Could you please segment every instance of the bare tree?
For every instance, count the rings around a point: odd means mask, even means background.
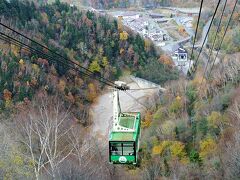
[[[25,117],[21,117],[17,120],[22,122],[18,124],[21,135],[19,141],[23,143],[26,147],[27,153],[34,165],[34,171],[36,179],[39,179],[41,174],[45,172],[52,177],[55,178],[59,175],[58,169],[59,165],[73,152],[73,148],[69,142],[68,137],[68,133],[70,133],[73,125],[69,117],[69,111],[64,109],[63,105],[55,98],[41,98],[43,99],[34,101],[32,106]]]
[[[82,177],[79,179],[112,179],[111,177],[113,176],[114,172],[113,173],[113,168],[109,165],[107,156],[108,148],[107,143],[102,143],[105,140],[98,141],[96,138],[89,134],[85,135],[84,140],[80,139],[79,133],[76,133],[76,129],[75,128],[72,132],[71,143],[73,147],[73,151],[72,154],[74,157],[74,159],[77,159],[77,163],[78,169],[81,169],[80,173],[78,177]]]
[[[147,166],[143,169],[141,179],[146,180],[161,179],[159,178],[163,175],[163,171],[164,171],[162,167],[161,166],[160,162],[156,162],[152,163]]]
[[[71,130],[71,134],[69,134],[69,137],[70,143],[73,148],[72,155],[75,160],[76,164],[75,166],[79,169],[78,173],[78,177],[82,179],[88,179],[88,178],[91,173],[91,171],[94,169],[89,168],[93,159],[95,156],[94,152],[93,154],[92,152],[94,148],[94,145],[91,137],[87,135],[83,138],[84,135],[78,130],[80,129],[76,127]],[[85,131],[84,131],[85,133],[87,132]]]
[[[232,116],[232,127],[234,130],[232,136],[232,138],[227,141],[224,142],[224,147],[223,151],[222,162],[224,167],[225,173],[227,179],[239,179],[240,177],[240,106],[239,101],[240,99],[238,97],[238,100],[236,100],[233,106],[233,108],[230,112]]]
[[[227,180],[228,179],[239,179],[240,177],[240,133],[238,132],[237,131],[234,135],[234,142],[236,143],[227,143],[225,150],[225,152],[223,157],[224,167]]]

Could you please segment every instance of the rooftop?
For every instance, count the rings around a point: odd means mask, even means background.
[[[135,141],[137,137],[138,129],[139,131],[138,127],[140,126],[140,113],[127,113],[122,115],[121,114],[119,121],[119,125],[123,127],[133,129],[133,132],[126,132],[116,131],[112,131],[110,135],[110,141]]]
[[[134,129],[135,117],[133,116],[128,116],[124,117],[120,117],[119,125],[120,125],[127,128]]]
[[[130,132],[112,132],[111,135],[111,141],[133,141],[135,140],[134,135],[136,133]]]
[[[180,47],[174,52],[177,53],[187,53],[187,51],[181,47]]]

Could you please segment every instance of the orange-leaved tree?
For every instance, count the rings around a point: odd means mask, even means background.
[[[144,122],[143,120],[142,127],[144,128],[149,127],[151,125],[152,119],[152,113],[149,111],[147,111],[145,115]]]
[[[10,107],[10,106],[12,103],[12,94],[8,89],[4,89],[3,93],[3,97],[5,101],[5,106],[6,108]]]

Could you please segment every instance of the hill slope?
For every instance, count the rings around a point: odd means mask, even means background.
[[[114,80],[121,75],[123,69],[128,69],[133,72],[141,73],[141,69],[147,67],[149,62],[155,63],[155,67],[163,76],[154,80],[159,83],[163,83],[167,80],[173,78],[178,78],[175,70],[160,63],[152,45],[145,46],[145,42],[139,35],[135,35],[130,32],[126,33],[118,30],[118,25],[116,21],[107,17],[96,15],[91,12],[79,12],[76,8],[72,8],[66,4],[61,4],[59,1],[51,5],[47,5],[39,6],[33,3],[16,1],[2,1],[0,5],[1,11],[2,22],[16,29],[43,44],[67,58],[83,66],[96,74],[103,76],[108,79]],[[28,51],[1,40],[2,49],[1,64],[1,81],[0,92],[4,95],[4,91],[11,95],[11,101],[14,103],[23,101],[25,97],[30,101],[37,92],[46,89],[48,93],[55,94],[60,91],[66,101],[72,103],[78,107],[82,107],[94,101],[98,92],[102,86],[99,82],[95,81],[78,74],[62,64],[58,62],[57,63]],[[16,34],[7,31],[3,28],[2,30],[12,36],[19,38]],[[1,100],[1,107],[3,110],[7,103]],[[43,49],[35,44],[31,44],[33,47]],[[49,56],[53,56],[51,52],[45,51]],[[124,38],[122,34],[127,34]]]
[[[2,27],[1,31],[45,53],[45,55],[35,53],[27,48],[16,46],[8,40],[0,40],[0,138],[1,142],[0,149],[0,179],[47,179],[51,178],[60,179],[76,179],[80,176],[84,179],[108,179],[112,174],[111,168],[106,161],[98,161],[101,157],[100,146],[91,135],[88,128],[91,124],[91,119],[89,113],[89,106],[96,101],[98,94],[102,92],[104,85],[92,78],[79,74],[65,65],[59,62],[59,58],[47,50],[29,41]],[[12,0],[8,1],[2,0],[0,4],[0,10],[1,22],[21,32],[31,38],[45,45],[65,57],[64,63],[68,63],[67,58],[99,75],[111,80],[117,79],[124,70],[145,75],[140,71],[154,63],[151,67],[157,69],[163,75],[154,80],[159,83],[164,83],[169,79],[177,79],[177,73],[175,69],[160,62],[153,46],[145,41],[138,35],[120,30],[116,21],[108,17],[97,15],[91,12],[82,12],[58,1],[50,5],[39,5],[35,2]],[[49,55],[53,58],[45,58]]]

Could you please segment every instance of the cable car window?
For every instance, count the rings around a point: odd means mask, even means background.
[[[111,155],[118,155],[122,156],[123,155],[135,155],[135,150],[134,143],[111,143],[110,145],[110,149]]]
[[[134,143],[130,142],[128,143],[122,143],[124,147],[125,145],[125,147],[129,146],[133,147]]]
[[[134,143],[123,143],[123,155],[134,155],[135,154],[134,149]]]
[[[185,55],[181,55],[180,57],[181,59],[185,59],[187,57]]]
[[[125,147],[123,145],[123,155],[134,155],[134,147],[133,146],[129,146]]]
[[[110,146],[111,154],[112,155],[122,155],[122,144],[120,143],[111,143],[111,148]]]

